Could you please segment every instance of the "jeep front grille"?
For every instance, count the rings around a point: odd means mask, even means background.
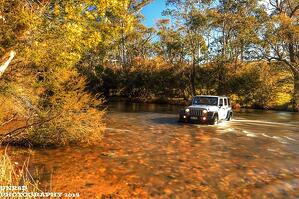
[[[190,116],[202,116],[202,110],[200,109],[190,109]]]

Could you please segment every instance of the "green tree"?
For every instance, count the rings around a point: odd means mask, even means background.
[[[204,59],[205,55],[206,57],[207,43],[205,37],[207,33],[207,27],[208,21],[205,10],[207,9],[210,3],[209,1],[199,1],[187,0],[183,1],[169,0],[167,2],[171,9],[166,10],[165,14],[172,17],[177,28],[180,32],[181,37],[183,37],[185,54],[184,59],[186,61],[190,64],[190,89],[192,95],[196,95],[196,77],[197,69]]]

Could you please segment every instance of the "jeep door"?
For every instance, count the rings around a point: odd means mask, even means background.
[[[224,99],[225,116],[225,120],[227,118],[229,110],[230,110],[229,100],[226,96]]]
[[[218,116],[220,120],[227,118],[226,117],[226,109],[224,103],[224,98],[219,98],[219,107]]]

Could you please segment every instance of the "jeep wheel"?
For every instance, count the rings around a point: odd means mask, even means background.
[[[227,117],[226,120],[229,121],[232,119],[232,113],[230,112]]]
[[[219,120],[218,119],[218,115],[215,115],[211,121],[210,124],[213,125],[217,125]]]
[[[179,116],[178,122],[183,123],[185,123],[186,122],[184,118],[180,117]]]

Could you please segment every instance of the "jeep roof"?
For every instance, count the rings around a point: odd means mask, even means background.
[[[219,97],[228,98],[230,97],[224,96],[210,95],[195,95],[197,96],[193,96],[192,98],[197,97]]]

